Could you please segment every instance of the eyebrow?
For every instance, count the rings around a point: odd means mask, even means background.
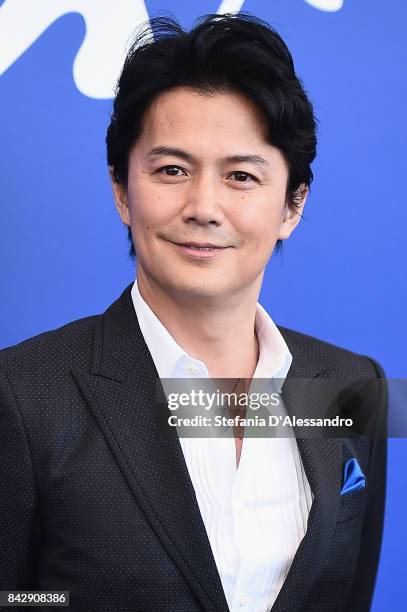
[[[196,161],[195,157],[191,154],[181,149],[174,147],[162,145],[155,147],[147,154],[147,158],[158,157],[160,156],[171,155],[179,157],[187,161],[192,163]],[[240,163],[244,162],[251,163],[260,167],[269,167],[269,162],[261,156],[254,154],[236,154],[225,157],[219,161],[223,162]]]

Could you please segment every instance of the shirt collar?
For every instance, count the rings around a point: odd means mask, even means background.
[[[141,296],[136,278],[131,291],[132,299],[140,328],[155,365],[160,378],[189,377],[187,376],[210,377],[206,365],[201,361],[190,356],[175,340]],[[252,378],[267,379],[281,379],[280,389],[292,362],[292,356],[282,335],[265,309],[257,302],[255,320],[255,329],[259,344],[259,360]]]

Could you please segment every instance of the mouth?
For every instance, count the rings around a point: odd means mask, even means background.
[[[227,248],[220,245],[216,245],[212,243],[203,243],[193,242],[189,242],[187,243],[174,243],[179,246],[183,246],[185,247],[204,250],[217,249]]]
[[[217,245],[210,243],[199,243],[195,242],[181,243],[173,243],[176,246],[178,250],[190,256],[197,258],[205,259],[209,259],[227,250],[230,247]]]

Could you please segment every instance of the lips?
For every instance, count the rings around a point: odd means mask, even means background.
[[[214,259],[221,256],[223,252],[228,250],[228,247],[224,247],[216,245],[212,243],[198,243],[194,242],[184,243],[177,243],[173,242],[172,244],[175,246],[179,253],[181,253],[191,259],[198,260],[209,260]]]
[[[223,246],[212,244],[214,243],[205,243],[189,242],[187,243],[175,243],[179,246],[198,249],[219,249],[228,248]]]

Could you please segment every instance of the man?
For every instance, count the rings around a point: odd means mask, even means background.
[[[373,360],[277,325],[257,302],[267,261],[298,225],[312,178],[316,142],[313,109],[295,73],[289,50],[276,32],[246,12],[239,15],[209,15],[187,34],[172,19],[156,18],[130,49],[120,78],[107,138],[108,158],[116,207],[130,234],[132,255],[137,254],[137,278],[102,315],[89,316],[0,352],[1,464],[2,503],[0,513],[0,590],[68,590],[72,609],[192,612],[196,610],[368,611],[372,599],[382,535],[386,456],[384,438],[245,438],[239,429],[232,438],[180,437],[168,421],[170,409],[157,400],[156,380],[176,378],[281,381],[284,411],[304,417],[323,406],[314,391],[290,393],[287,383],[296,378],[384,377],[383,369]],[[373,423],[385,418],[386,397],[378,394],[368,404]]]

